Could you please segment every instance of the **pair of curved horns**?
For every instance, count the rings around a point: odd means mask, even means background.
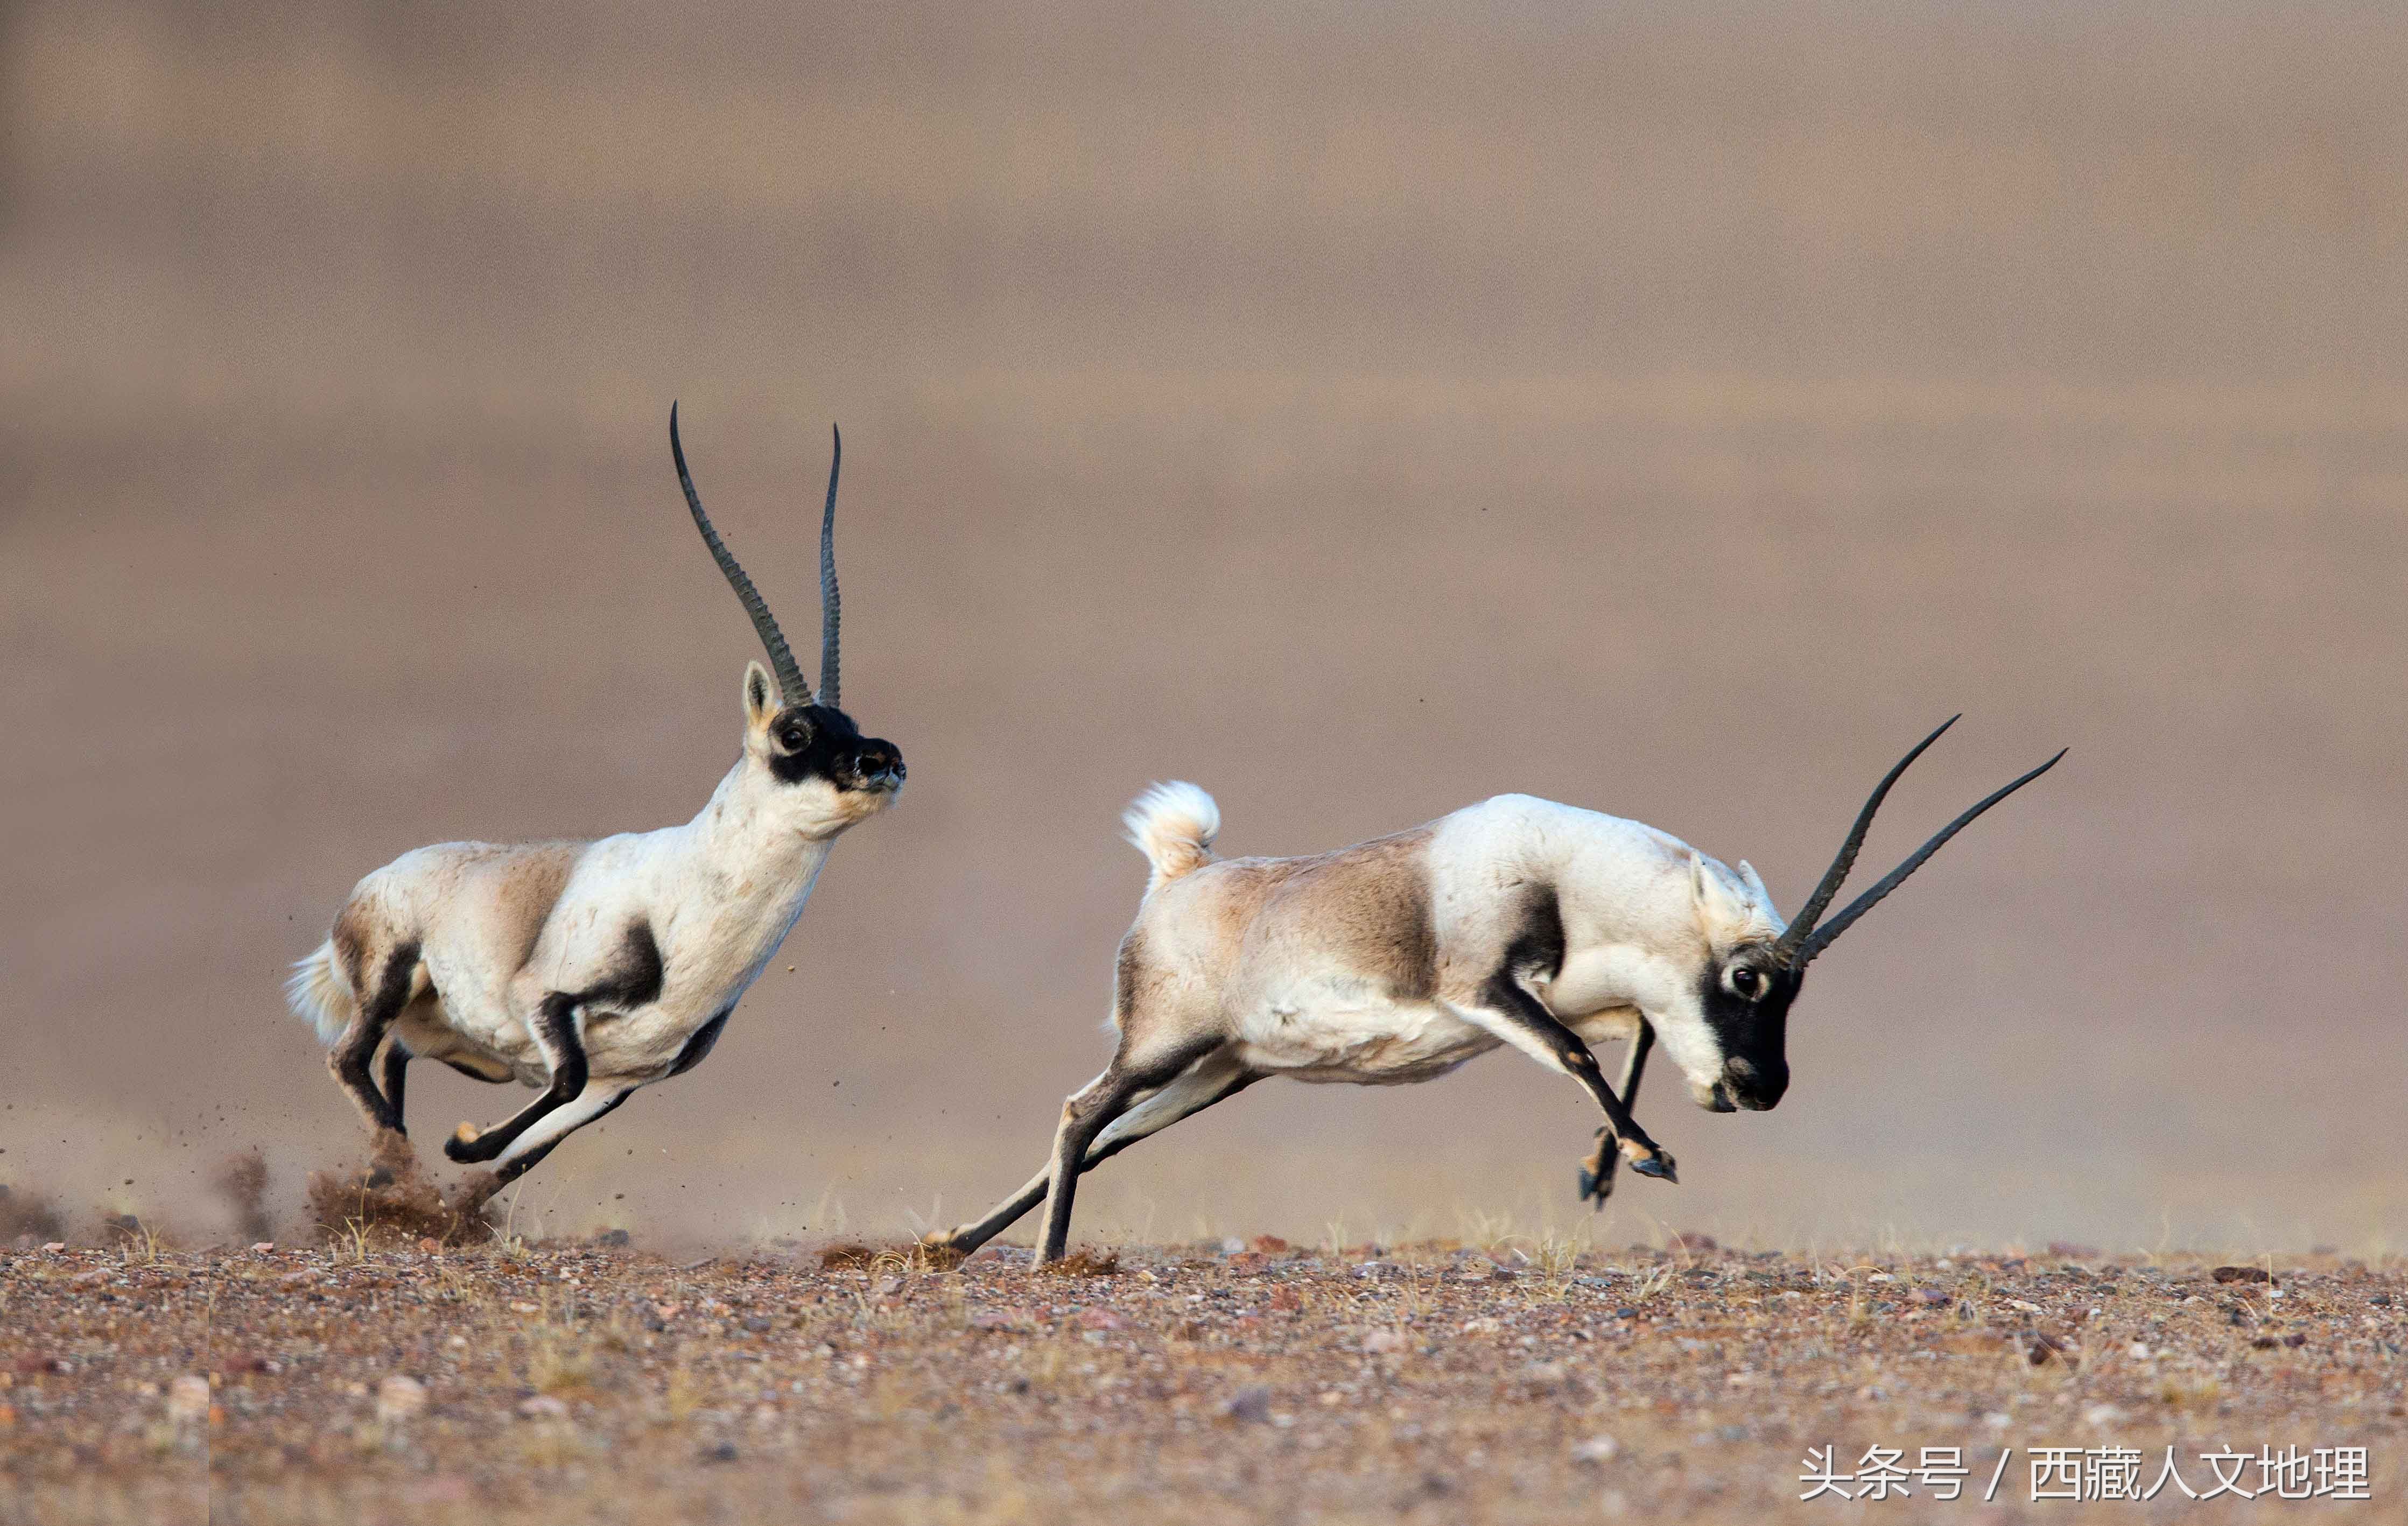
[[[1998,803],[2052,768],[2065,754],[2065,749],[1970,807],[1827,923],[1820,923],[1821,915],[1847,878],[1875,815],[1891,786],[1924,751],[1962,717],[1952,717],[1905,755],[1878,784],[1861,810],[1840,850],[1819,884],[1774,946],[1774,954],[1789,967],[1800,970],[1857,920],[1905,880],[1956,834]]]
[[[839,653],[840,602],[833,553],[833,523],[841,455],[841,434],[832,426],[834,445],[821,531],[821,592],[823,603],[823,640],[821,683],[815,693],[804,677],[781,630],[752,581],[724,544],[705,511],[690,476],[679,435],[677,405],[673,402],[668,429],[677,473],[693,518],[702,538],[751,619],[767,649],[785,704],[815,703],[832,708],[840,708]]]

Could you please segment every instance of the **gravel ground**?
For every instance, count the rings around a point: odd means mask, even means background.
[[[1024,1250],[997,1247],[952,1271],[921,1266],[907,1250],[787,1246],[685,1262],[607,1244],[180,1250],[148,1244],[0,1252],[0,1520],[60,1521],[1067,1521],[1747,1519],[1768,1513],[2239,1519],[2271,1508],[2408,1520],[2408,1265],[2318,1256],[2235,1269],[2199,1258],[2107,1259],[2065,1247],[2046,1256],[1818,1257],[1726,1251],[1698,1242],[1606,1254],[1518,1237],[1488,1245],[1125,1247],[1078,1275],[1035,1275]],[[2135,1449],[2146,1488],[2171,1445],[2192,1490],[2214,1487],[2203,1451],[2248,1451],[2243,1487],[2263,1484],[2263,1449],[2366,1448],[2371,1504],[2191,1503],[2167,1485],[2153,1503],[2032,1503],[2029,1447]],[[1828,1446],[1844,1476],[1883,1445],[1916,1470],[1927,1448],[1957,1447],[1969,1476],[1953,1505],[1910,1476],[1911,1499],[1799,1502],[1808,1452]],[[1977,1503],[2008,1447],[1995,1505]]]

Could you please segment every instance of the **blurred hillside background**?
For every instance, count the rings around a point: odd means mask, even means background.
[[[1265,1087],[1112,1162],[1081,1197],[1082,1233],[1455,1234],[1499,1221],[1591,1226],[1611,1244],[1685,1228],[1772,1245],[2019,1241],[2399,1250],[2404,1238],[2408,576],[2408,18],[2377,5],[1523,7],[1478,19],[1451,5],[156,5],[18,3],[0,12],[0,1180],[218,1232],[202,1183],[228,1152],[263,1146],[282,1193],[356,1149],[353,1119],[278,987],[359,875],[423,842],[632,831],[686,819],[733,757],[751,633],[684,519],[664,438],[673,396],[706,500],[791,627],[814,628],[812,528],[831,419],[845,426],[846,699],[911,765],[900,808],[844,841],[801,925],[704,1069],[644,1093],[527,1179],[518,1227],[686,1237],[907,1230],[981,1208],[1039,1163],[1063,1095],[1101,1066],[1112,949],[1143,884],[1115,817],[1147,780],[1184,776],[1217,792],[1230,853],[1318,851],[1516,789],[1640,818],[1759,869],[1794,908],[1883,767],[1945,715],[1969,717],[1895,793],[1864,867],[1876,874],[1977,794],[2068,744],[2068,763],[1972,831],[1819,963],[1792,1022],[1793,1090],[1775,1114],[1709,1117],[1661,1077],[1640,1109],[1684,1183],[1627,1182],[1602,1221],[1571,1202],[1595,1115],[1572,1086],[1505,1053],[1420,1089]],[[410,1109],[422,1143],[522,1100],[420,1066]]]

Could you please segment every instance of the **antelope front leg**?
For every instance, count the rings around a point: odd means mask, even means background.
[[[588,1078],[587,1061],[577,1017],[578,997],[556,992],[542,1000],[529,1027],[550,1067],[550,1085],[542,1094],[505,1122],[482,1131],[465,1120],[444,1145],[445,1156],[456,1162],[485,1162],[500,1157],[524,1133],[585,1091]]]
[[[1677,1183],[1676,1162],[1640,1128],[1612,1087],[1606,1084],[1594,1056],[1584,1041],[1518,984],[1500,977],[1483,991],[1488,1005],[1448,1004],[1458,1015],[1542,1063],[1578,1081],[1601,1106],[1617,1150],[1640,1174]]]
[[[1612,1190],[1613,1177],[1620,1155],[1611,1145],[1611,1129],[1601,1125],[1596,1132],[1596,1146],[1583,1162],[1579,1174],[1578,1199],[1591,1202],[1600,1211]],[[1618,1091],[1625,1110],[1633,1109],[1644,1065],[1655,1041],[1654,1029],[1641,1019],[1626,1055]]]

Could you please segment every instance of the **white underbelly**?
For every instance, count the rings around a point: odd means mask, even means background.
[[[1432,1078],[1497,1046],[1498,1040],[1435,1004],[1371,1003],[1289,1007],[1280,1005],[1257,1010],[1240,1023],[1239,1060],[1248,1067],[1307,1081],[1363,1084],[1398,1084]]]

